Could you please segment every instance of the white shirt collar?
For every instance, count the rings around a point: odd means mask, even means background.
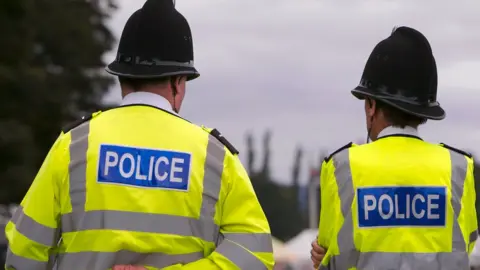
[[[149,105],[167,111],[176,115],[179,115],[174,112],[171,105],[169,101],[163,97],[157,94],[147,92],[143,92],[139,91],[140,92],[133,92],[126,95],[121,102],[121,106],[137,104]]]
[[[408,135],[412,136],[419,137],[419,134],[417,129],[409,126],[407,126],[404,128],[388,126],[379,133],[377,137],[379,138],[391,135],[399,134]]]

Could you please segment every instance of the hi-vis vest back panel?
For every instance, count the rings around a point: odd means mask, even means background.
[[[435,270],[440,269],[469,269],[468,254],[472,251],[477,235],[477,223],[475,207],[475,194],[473,174],[473,163],[472,158],[450,147],[430,144],[416,138],[394,136],[383,138],[369,144],[357,146],[351,144],[336,152],[323,163],[321,175],[321,211],[319,231],[319,244],[329,249],[320,269],[360,269],[364,270],[409,269]]]
[[[48,253],[54,249],[58,254],[56,260],[59,269],[76,269],[105,270],[117,264],[127,264],[147,266],[151,269],[175,269],[181,265],[183,269],[273,269],[272,245],[269,226],[246,173],[237,156],[237,152],[217,131],[198,127],[178,117],[152,107],[136,105],[113,109],[93,116],[60,137],[50,152],[19,210],[6,229],[10,244],[7,265],[20,269],[43,269],[53,262]]]

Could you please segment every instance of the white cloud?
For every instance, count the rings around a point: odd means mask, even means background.
[[[462,61],[460,62],[454,63],[444,69],[442,74],[439,77],[439,83],[445,88],[454,91],[457,89],[463,89],[472,91],[472,94],[479,94],[480,92],[479,74],[480,70],[480,61]]]

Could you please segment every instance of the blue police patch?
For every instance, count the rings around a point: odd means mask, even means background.
[[[357,189],[358,223],[360,228],[373,227],[400,227],[404,226],[431,227],[441,227],[446,225],[446,187],[420,187],[416,186],[408,187],[366,187]]]
[[[98,183],[110,183],[152,188],[158,188],[183,191],[188,191],[189,185],[191,154],[187,153],[153,149],[138,148],[132,147],[112,145],[100,145],[100,151],[97,178]]]

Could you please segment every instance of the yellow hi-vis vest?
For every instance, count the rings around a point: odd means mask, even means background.
[[[61,134],[50,151],[28,192],[6,229],[9,246],[5,267],[33,270],[48,269],[56,258],[58,269],[103,270],[119,264],[139,265],[154,269],[272,269],[274,262],[269,224],[259,203],[248,176],[237,156],[237,152],[217,131],[199,127],[176,116],[156,108],[142,105],[130,105],[97,113]]]
[[[321,189],[321,207],[318,243],[328,250],[319,269],[345,270],[349,269],[370,270],[411,269],[430,270],[445,269],[458,270],[469,269],[468,255],[472,250],[477,238],[477,220],[475,206],[475,195],[472,158],[466,153],[445,145],[436,145],[425,142],[418,138],[397,135],[384,137],[372,143],[358,146],[351,143],[332,154],[322,165],[320,181]]]

